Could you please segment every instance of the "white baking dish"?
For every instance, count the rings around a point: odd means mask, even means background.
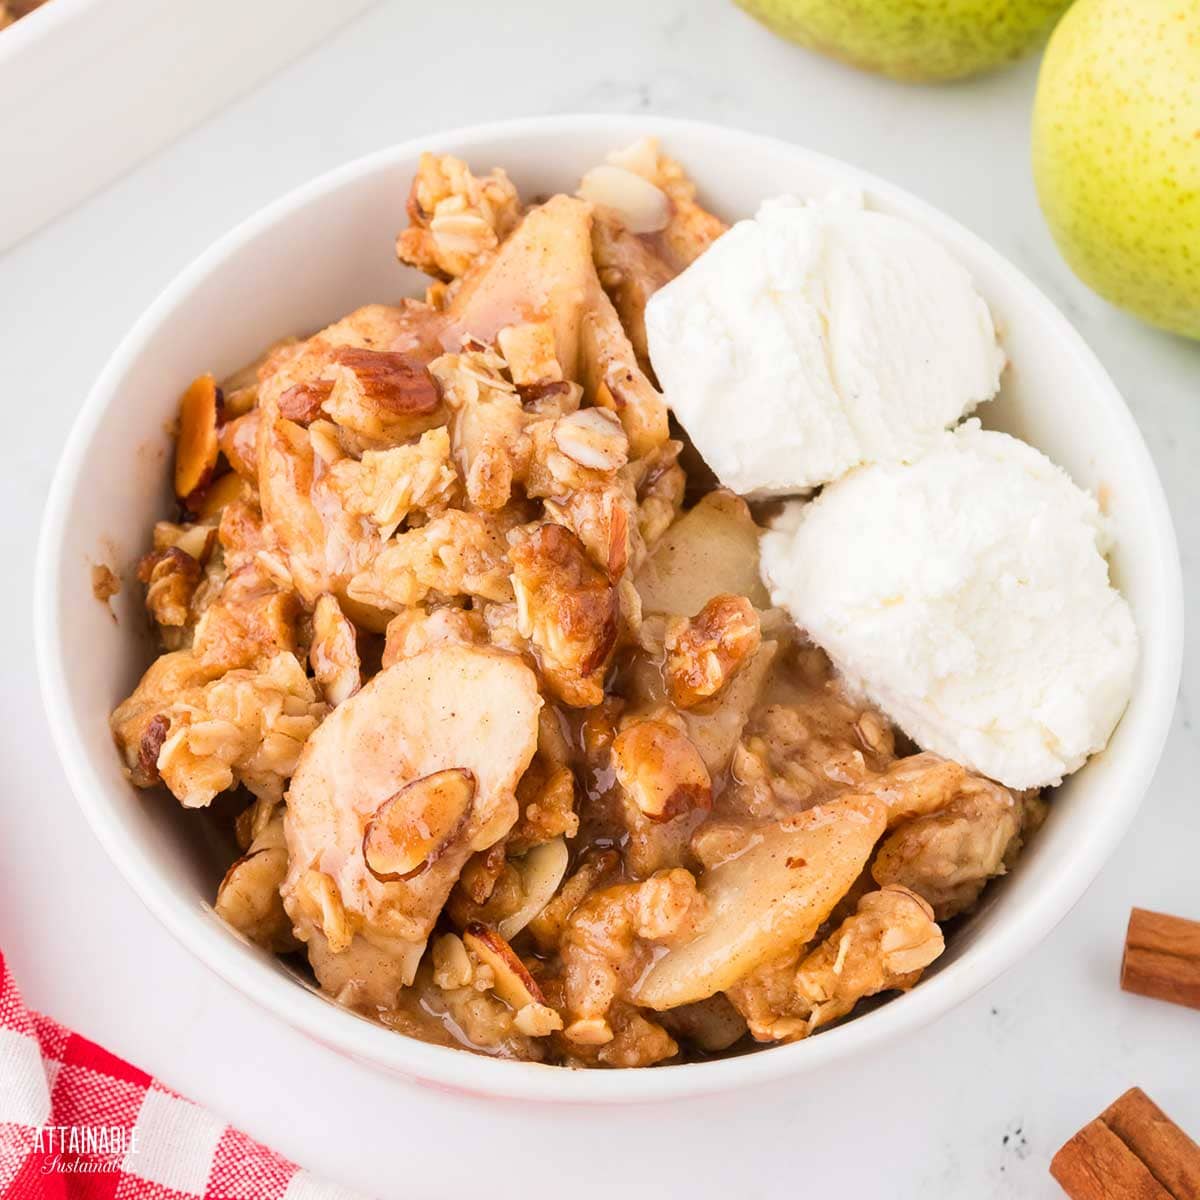
[[[71,208],[153,152],[297,58],[374,1],[342,0],[323,4],[278,0],[52,0],[0,33],[0,251]]]

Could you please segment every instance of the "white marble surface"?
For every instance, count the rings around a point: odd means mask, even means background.
[[[779,43],[723,0],[610,0],[602,6],[517,0],[499,4],[393,2],[379,5],[333,41],[64,219],[0,258],[0,356],[6,412],[0,495],[9,516],[0,634],[5,672],[0,728],[6,792],[0,807],[0,943],[32,1004],[84,1031],[308,1166],[376,1195],[416,1197],[461,1195],[475,1186],[498,1198],[569,1188],[573,1195],[783,1196],[810,1189],[858,1197],[1050,1197],[1060,1194],[1045,1171],[1054,1148],[1130,1084],[1141,1084],[1180,1122],[1200,1134],[1200,1014],[1123,995],[1115,984],[1124,924],[1131,903],[1200,916],[1197,696],[1200,654],[1189,646],[1177,719],[1158,775],[1136,827],[1085,899],[1030,959],[935,1026],[879,1057],[750,1093],[656,1108],[585,1110],[463,1100],[380,1077],[292,1034],[190,960],[133,898],[81,821],[56,762],[38,699],[30,633],[30,574],[38,519],[59,449],[81,398],[119,336],[173,274],[222,231],[286,189],[346,159],[419,132],[494,117],[578,110],[650,111],[707,118],[783,136],[860,164],[906,186],[982,234],[1040,283],[1076,322],[1123,389],[1157,460],[1178,522],[1191,613],[1200,588],[1200,347],[1158,334],[1108,307],[1076,281],[1058,257],[1039,217],[1027,166],[1027,132],[1036,62],[963,86],[914,90],[858,74]]]

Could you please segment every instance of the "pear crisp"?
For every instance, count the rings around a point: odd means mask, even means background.
[[[251,943],[294,960],[335,1000],[403,1034],[488,1055],[572,1067],[637,1067],[690,1061],[808,1037],[878,996],[913,988],[992,878],[1004,873],[1041,817],[1042,803],[911,745],[882,714],[844,690],[825,655],[769,598],[759,575],[759,526],[747,501],[713,484],[670,415],[646,356],[645,304],[724,232],[680,167],[647,138],[587,172],[577,191],[530,203],[499,168],[481,176],[453,156],[422,156],[395,248],[400,260],[432,277],[424,298],[364,306],[307,337],[282,339],[228,380],[201,373],[181,397],[174,472],[178,509],[154,525],[137,572],[161,652],[110,723],[132,783],[169,792],[241,851],[212,895],[216,913]]]

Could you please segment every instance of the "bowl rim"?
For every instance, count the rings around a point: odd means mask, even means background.
[[[1167,501],[1151,457],[1125,401],[1080,334],[1032,281],[981,238],[930,204],[859,167],[775,137],[704,121],[635,114],[561,114],[482,123],[424,134],[353,160],[302,184],[248,217],[205,249],[165,287],[125,335],[90,389],[65,444],[43,516],[35,576],[35,644],[43,702],[67,780],[93,832],[131,888],[171,934],[201,962],[255,1003],[316,1040],[371,1065],[460,1092],[540,1101],[624,1103],[704,1095],[801,1073],[874,1048],[928,1024],[990,982],[1045,938],[1081,897],[1130,825],[1157,766],[1170,726],[1182,663],[1183,597],[1179,555]],[[1123,428],[1156,519],[1149,530],[1162,580],[1154,630],[1139,630],[1145,662],[1154,642],[1156,675],[1148,678],[1141,700],[1143,735],[1126,748],[1118,800],[1093,827],[1081,850],[1016,919],[988,933],[954,962],[910,992],[817,1038],[723,1059],[653,1068],[579,1071],[489,1058],[399,1035],[343,1008],[286,976],[233,939],[161,872],[133,839],[122,838],[108,816],[104,780],[87,754],[69,703],[70,679],[60,634],[60,581],[66,546],[67,518],[77,478],[120,380],[138,359],[178,303],[217,266],[283,217],[326,193],[438,143],[458,148],[513,137],[543,138],[631,126],[669,141],[673,134],[736,140],[749,152],[784,153],[920,215],[926,223],[967,244],[1022,293],[1022,300],[1094,375],[1094,402],[1106,404]]]

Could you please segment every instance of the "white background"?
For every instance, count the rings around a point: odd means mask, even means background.
[[[395,3],[375,7],[333,40],[67,217],[0,257],[0,394],[3,398],[2,502],[5,587],[0,591],[0,762],[0,943],[30,1003],[110,1047],[303,1164],[371,1194],[422,1198],[480,1191],[502,1199],[570,1188],[572,1195],[792,1196],[802,1191],[860,1197],[1053,1197],[1061,1194],[1045,1172],[1053,1150],[1129,1085],[1140,1084],[1180,1123],[1200,1135],[1200,1013],[1121,994],[1116,981],[1125,922],[1132,903],[1199,917],[1200,745],[1194,725],[1200,658],[1189,646],[1176,724],[1136,828],[1079,906],[1029,959],[941,1022],[882,1055],[749,1093],[661,1107],[592,1110],[464,1100],[379,1076],[291,1033],[190,960],[138,904],[83,825],[58,767],[38,697],[30,631],[31,571],[38,520],[61,444],[88,386],[121,335],[166,282],[220,233],[287,189],[347,159],[429,130],[498,117],[585,110],[648,111],[710,119],[783,136],[881,173],[959,218],[1037,280],[1080,328],[1127,396],[1166,483],[1180,537],[1191,612],[1200,589],[1200,347],[1143,327],[1088,293],[1059,259],[1040,218],[1026,160],[1036,60],[968,85],[915,89],[862,75],[778,42],[724,0],[607,0],[603,3]]]

